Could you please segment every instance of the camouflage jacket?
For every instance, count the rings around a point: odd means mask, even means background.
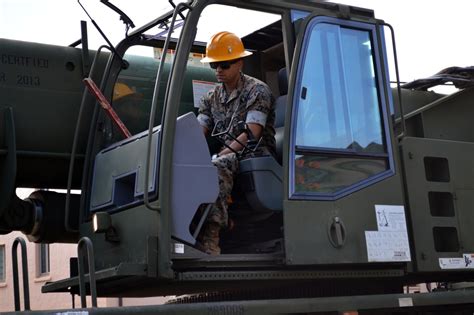
[[[218,85],[200,100],[198,120],[201,125],[216,133],[224,132],[232,121],[230,133],[235,137],[238,137],[242,131],[238,126],[238,121],[243,121],[247,123],[255,123],[260,124],[263,128],[262,138],[260,148],[264,150],[268,150],[271,154],[275,154],[275,131],[274,127],[275,119],[275,108],[274,99],[269,87],[263,82],[252,77],[242,74],[237,87],[229,96],[222,84]],[[232,142],[232,138],[228,137],[225,140],[228,145]]]

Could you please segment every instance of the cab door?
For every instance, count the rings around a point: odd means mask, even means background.
[[[300,265],[409,261],[410,257],[399,167],[390,117],[390,107],[389,86],[384,59],[384,48],[376,25],[327,17],[309,16],[304,21],[298,36],[293,65],[290,75],[289,105],[291,105],[291,121],[286,131],[288,142],[285,159],[286,177],[284,208],[284,228],[287,264]],[[384,226],[382,213],[391,226]]]

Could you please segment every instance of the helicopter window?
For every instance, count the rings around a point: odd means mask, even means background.
[[[296,122],[294,137],[295,152],[293,169],[294,173],[293,191],[297,194],[305,195],[334,195],[349,191],[353,187],[377,176],[390,168],[384,129],[382,124],[383,116],[379,102],[378,87],[374,61],[373,44],[370,31],[336,25],[328,23],[314,23],[309,25],[300,63],[297,85],[295,90]]]

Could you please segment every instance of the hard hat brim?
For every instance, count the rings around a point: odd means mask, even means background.
[[[206,56],[199,61],[203,63],[217,62],[233,60],[243,58],[252,55],[253,53],[249,51],[245,50],[245,51],[241,53],[238,57],[233,56],[233,58],[216,58]]]

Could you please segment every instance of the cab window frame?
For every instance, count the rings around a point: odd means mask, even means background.
[[[382,67],[386,67],[386,53],[384,47],[379,44],[379,38],[383,38],[383,34],[377,34],[384,31],[375,24],[372,24],[348,20],[343,20],[333,17],[310,15],[303,22],[304,34],[300,40],[299,51],[294,54],[299,56],[295,63],[297,65],[296,69],[294,87],[292,95],[292,108],[288,168],[289,173],[288,190],[288,199],[293,200],[337,200],[354,192],[374,184],[395,174],[395,164],[393,152],[388,110],[390,105],[391,98],[385,95],[388,79],[384,80],[382,73]],[[383,145],[385,153],[361,153],[345,149],[297,146],[296,142],[298,117],[298,112],[303,84],[302,80],[304,73],[303,67],[305,63],[311,36],[319,24],[332,24],[340,27],[364,31],[368,33],[372,48],[372,61],[374,73],[374,81],[377,93],[376,97],[380,118]],[[296,157],[302,154],[308,154],[321,157],[352,157],[358,159],[378,159],[386,161],[387,166],[385,170],[353,183],[339,190],[332,192],[297,192],[296,187]]]

